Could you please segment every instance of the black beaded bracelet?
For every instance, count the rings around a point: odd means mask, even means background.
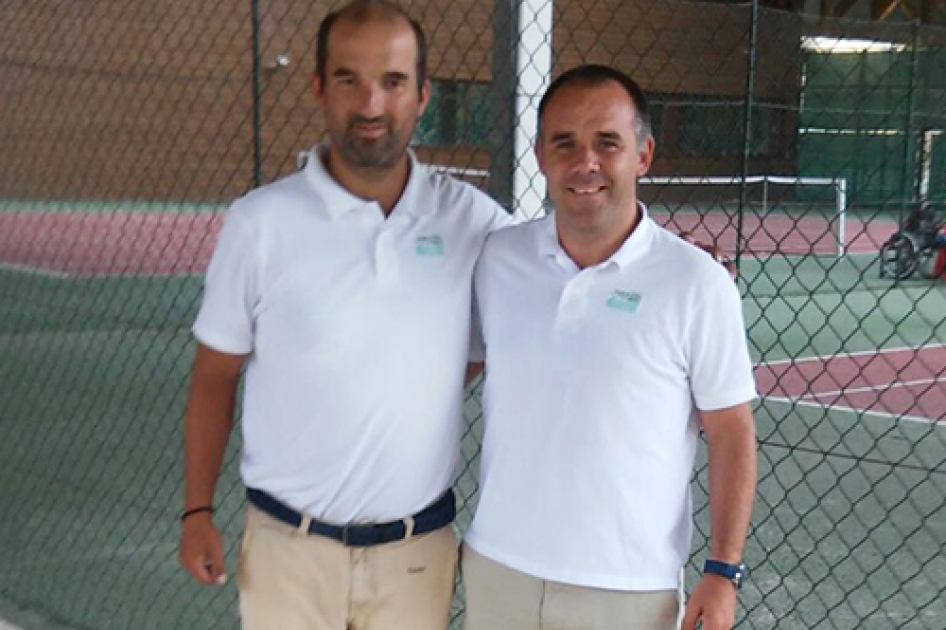
[[[214,508],[210,506],[200,506],[183,512],[180,518],[181,522],[182,522],[192,515],[204,512],[214,513]]]

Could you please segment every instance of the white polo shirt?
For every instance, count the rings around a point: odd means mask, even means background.
[[[377,203],[357,198],[335,182],[314,151],[302,171],[252,192],[233,204],[227,216],[207,273],[203,303],[193,328],[198,341],[221,352],[249,355],[245,378],[241,474],[246,485],[265,491],[296,510],[333,523],[388,521],[417,513],[440,495],[452,484],[462,421],[463,383],[469,348],[472,271],[488,232],[510,222],[507,214],[492,200],[469,185],[430,170],[411,157],[411,173],[404,193],[387,220]]]
[[[726,271],[705,253],[657,225],[645,215],[625,244],[606,263],[580,270],[559,245],[554,217],[498,231],[489,238],[475,273],[475,290],[485,347],[487,372],[484,396],[485,429],[479,507],[466,540],[478,552],[512,568],[543,579],[590,587],[639,591],[676,589],[689,552],[692,525],[689,486],[700,429],[693,409],[715,410],[750,401],[755,393],[738,292]]]

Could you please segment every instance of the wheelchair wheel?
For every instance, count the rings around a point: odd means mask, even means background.
[[[897,279],[907,279],[916,271],[919,261],[913,242],[902,234],[896,234],[883,245],[880,253],[881,261],[881,277]]]
[[[934,279],[940,276],[944,271],[944,266],[946,266],[946,247],[942,246],[935,246],[923,250],[919,253],[918,258],[917,270],[922,277],[926,279]]]

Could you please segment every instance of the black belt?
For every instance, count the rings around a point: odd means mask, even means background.
[[[455,497],[451,488],[432,504],[412,517],[393,522],[373,524],[357,524],[341,526],[313,520],[309,524],[307,533],[329,537],[351,547],[366,547],[405,539],[408,533],[408,523],[412,520],[414,525],[410,535],[419,535],[440,529],[452,523],[456,515]],[[249,502],[261,511],[278,520],[298,528],[303,521],[303,515],[286,506],[265,492],[247,487],[247,497]]]

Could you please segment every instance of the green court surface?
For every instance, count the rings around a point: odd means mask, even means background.
[[[0,506],[0,597],[23,610],[41,611],[50,622],[78,629],[195,630],[238,627],[234,588],[208,589],[196,587],[175,564],[181,479],[181,420],[193,345],[189,330],[201,289],[199,277],[56,279],[0,269]],[[946,533],[945,425],[936,422],[913,423],[763,400],[755,407],[761,451],[761,484],[747,560],[755,571],[742,599],[748,628],[933,628],[946,614],[942,593],[946,562],[941,552]],[[740,281],[754,359],[764,361],[946,342],[946,282],[910,281],[897,284],[878,278],[874,256],[781,257],[743,260]],[[230,542],[230,568],[241,523],[242,495],[235,464],[240,443],[233,439],[220,488],[219,520]],[[463,443],[459,527],[463,530],[472,515],[480,426],[477,398],[466,401],[471,428]],[[708,519],[705,494],[706,474],[702,469],[693,484],[697,523],[689,585],[704,554]]]

